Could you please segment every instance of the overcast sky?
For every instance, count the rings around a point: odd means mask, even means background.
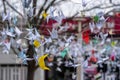
[[[65,16],[71,16],[77,12],[79,12],[84,9],[88,9],[95,6],[101,4],[105,4],[102,6],[106,6],[111,5],[109,1],[110,0],[69,0],[69,1],[62,3],[60,4],[62,5],[56,6],[56,7],[62,10]],[[17,10],[23,14],[23,9],[22,5],[21,0],[8,0],[10,3],[11,4],[16,7]],[[102,11],[106,13],[108,11],[112,9],[113,8],[108,8],[110,9],[97,9],[89,11],[90,12],[85,12],[85,15],[88,16],[94,15],[99,12]],[[38,0],[37,6],[38,6],[39,8],[42,3],[41,1],[43,0]],[[1,7],[0,12],[3,12],[3,8],[1,0],[0,2],[0,9]],[[120,0],[113,0],[113,3],[118,4],[116,3],[120,3]],[[87,5],[84,7],[82,5],[83,3]],[[12,15],[16,13],[14,13],[14,12],[10,14]],[[8,9],[11,11],[12,11],[10,8]],[[81,15],[80,13],[79,15]]]

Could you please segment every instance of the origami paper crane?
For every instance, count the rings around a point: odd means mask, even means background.
[[[0,31],[1,33],[2,40],[5,40],[7,37],[5,30],[5,29],[4,27],[2,31]]]
[[[54,17],[54,11],[57,10],[53,7],[50,7],[49,9],[49,13],[47,14],[50,14],[46,17],[47,19],[47,24],[49,20],[49,19],[53,19]]]
[[[99,22],[96,23],[96,26],[99,30],[103,27],[103,23],[99,21]]]
[[[69,28],[68,24],[65,24],[65,26],[59,26],[60,29],[57,31],[62,32],[67,31],[70,27]]]
[[[90,37],[88,32],[85,32],[81,34],[83,35],[82,38],[83,40],[87,45],[90,41]]]
[[[112,47],[116,46],[117,42],[118,41],[112,41],[111,44]]]
[[[87,4],[85,0],[82,0],[82,6],[85,7],[86,7]]]
[[[33,11],[35,8],[30,7],[27,14],[29,17],[33,17]]]
[[[40,38],[41,36],[37,30],[36,28],[34,29],[35,33],[36,39]]]
[[[45,21],[46,17],[47,19],[48,14],[44,11],[42,15]]]
[[[26,54],[22,51],[18,54],[18,58],[19,58],[24,62],[22,63],[27,65],[27,60],[34,60],[31,58],[27,58]]]
[[[16,16],[14,16],[12,21],[14,25],[16,25],[18,20]]]
[[[7,49],[8,50],[10,50],[11,46],[11,42],[9,41],[4,41],[3,44]]]
[[[5,20],[9,20],[10,21],[11,20],[10,13],[11,12],[7,12],[7,14],[3,13],[2,15],[2,19],[3,23]]]
[[[50,51],[50,49],[46,48],[45,51],[45,53],[49,53]]]
[[[72,40],[74,39],[74,36],[72,35],[65,41],[69,43],[73,41]]]
[[[45,63],[44,59],[49,55],[47,54],[44,55],[39,57],[38,62],[39,65],[41,69],[46,70],[50,70],[45,64]]]
[[[68,52],[68,48],[65,48],[61,53],[62,58],[64,58]]]
[[[37,66],[38,64],[38,59],[39,57],[35,52],[33,57],[36,63]]]
[[[35,33],[34,35],[33,32],[34,29],[30,28],[32,29],[25,29],[29,32],[28,33],[24,38],[30,40],[31,41],[36,39]]]
[[[61,68],[59,67],[57,67],[56,70],[60,72],[62,72]]]
[[[54,16],[54,11],[57,9],[53,7],[50,7],[50,13],[49,14],[52,19]]]
[[[42,45],[47,44],[52,42],[52,41],[51,37],[47,38],[43,38],[46,40],[42,43]]]
[[[38,48],[42,45],[41,44],[38,40],[34,40],[34,42],[33,43],[36,48]]]
[[[100,34],[99,34],[102,40],[101,44],[104,44],[105,42],[106,37],[107,39],[108,33],[104,34],[103,34],[101,31]]]
[[[11,37],[15,37],[15,34],[14,33],[10,31],[10,28],[9,30],[7,26],[5,33],[7,35]]]
[[[48,29],[49,32],[52,39],[57,39],[58,37],[58,33],[57,29],[53,28],[52,31],[52,32]]]
[[[18,38],[23,32],[17,27],[14,27],[16,28],[14,29],[16,34],[17,34]]]
[[[100,21],[99,20],[99,15],[98,17],[97,15],[93,17],[93,20],[96,22]]]
[[[62,21],[65,17],[62,11],[63,10],[60,10],[56,13],[59,15],[53,17],[55,18],[52,19],[56,20],[60,25],[62,22]]]
[[[30,4],[32,1],[33,0],[22,0],[23,6],[23,7],[28,8]]]

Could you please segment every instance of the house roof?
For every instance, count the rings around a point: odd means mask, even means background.
[[[64,26],[67,22],[68,26],[70,26],[70,27],[67,32],[77,33],[78,32],[76,28],[75,30],[76,27],[77,29],[78,23],[79,21],[83,23],[83,24],[89,22],[91,19],[87,17],[85,18],[75,17],[77,18],[69,19],[64,19],[63,18],[62,23]],[[52,30],[53,26],[58,23],[58,22],[52,19],[50,19],[47,23],[46,21],[41,25],[40,26],[40,30],[43,35],[49,35],[48,29],[51,30]],[[73,27],[73,25],[74,26],[74,30]]]

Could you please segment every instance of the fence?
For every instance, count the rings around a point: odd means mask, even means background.
[[[27,80],[27,67],[23,65],[17,64],[3,64],[1,65],[0,66],[0,80]]]

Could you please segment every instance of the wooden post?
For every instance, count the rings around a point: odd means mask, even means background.
[[[81,62],[82,62],[82,56],[80,56],[78,57],[79,63],[77,64],[81,64],[77,67],[77,80],[83,80],[83,70]],[[82,44],[82,40],[81,39],[82,35],[81,34],[81,30],[82,26],[81,21],[79,21],[78,28],[78,40],[80,43],[81,44]]]
[[[41,80],[45,80],[45,74],[44,70],[40,69],[40,78]],[[44,46],[41,46],[40,52],[41,54],[39,55],[43,55],[44,53]]]

